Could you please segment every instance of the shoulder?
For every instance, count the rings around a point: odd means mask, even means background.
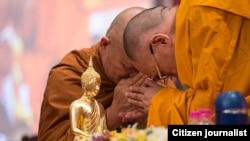
[[[55,71],[58,72],[63,70],[66,71],[73,71],[82,73],[87,67],[88,65],[88,61],[90,56],[94,56],[98,55],[98,50],[99,46],[98,45],[94,45],[89,48],[84,48],[77,50],[76,49],[71,51],[64,56],[60,61],[60,62],[55,65],[51,68],[51,71]]]

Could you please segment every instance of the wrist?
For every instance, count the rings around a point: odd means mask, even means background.
[[[111,106],[109,107],[105,110],[106,120],[108,129],[112,131],[112,130],[116,130],[120,125],[121,123],[121,119],[119,118],[117,110]]]

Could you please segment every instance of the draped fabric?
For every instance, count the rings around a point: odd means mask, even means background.
[[[81,80],[81,76],[88,66],[89,59],[91,54],[93,61],[93,65],[95,69],[101,76],[101,83],[100,92],[96,98],[106,109],[112,103],[113,89],[116,85],[109,80],[104,72],[101,61],[99,50],[99,43],[90,48],[86,48],[79,50],[74,50],[69,53],[55,66],[50,71],[46,87],[42,104],[38,136],[39,140],[70,140],[72,141],[74,137],[72,133],[70,128],[69,113],[69,108],[71,103],[82,96]]]
[[[188,121],[189,112],[192,110],[197,110],[201,108],[210,108],[214,110],[214,107],[216,96],[222,92],[234,90],[241,92],[244,95],[248,105],[248,112],[250,115],[250,72],[249,74],[250,66],[250,0],[243,0],[235,2],[234,0],[221,1],[213,0],[182,0],[178,8],[176,18],[176,29],[175,52],[178,75],[181,82],[187,89],[185,92],[170,88],[166,88],[160,91],[152,98],[149,113],[148,126],[154,125],[159,126],[166,126],[170,124],[186,124]]]

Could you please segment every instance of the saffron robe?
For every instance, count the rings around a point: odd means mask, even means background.
[[[235,2],[235,0],[228,0],[224,1],[214,0],[182,0],[177,10],[176,19],[176,28],[175,53],[179,80],[187,89],[184,91],[177,90],[173,88],[165,88],[160,90],[151,100],[147,126],[166,126],[170,124],[187,124],[189,120],[189,112],[192,110],[197,110],[203,108],[210,108],[214,110],[215,106],[215,100],[218,94],[222,92],[235,90],[241,92],[244,96],[248,105],[248,114],[250,114],[250,30],[250,0],[242,0]]]
[[[68,141],[73,141],[74,137],[73,133],[71,131],[70,126],[69,109],[70,105],[74,100],[79,99],[82,95],[81,76],[88,66],[89,59],[91,54],[93,61],[93,65],[96,71],[100,74],[101,78],[101,82],[100,91],[96,98],[102,105],[106,108],[111,105],[113,96],[113,90],[116,84],[111,81],[106,75],[102,66],[100,54],[99,49],[99,43],[90,48],[86,48],[79,50],[74,50],[69,53],[62,59],[60,63],[53,67],[50,72],[48,77],[47,84],[44,94],[41,110],[40,118],[38,135],[38,139],[42,141],[61,141],[59,140]]]
[[[101,103],[106,110],[111,104],[113,99],[113,91],[116,85],[116,84],[109,79],[105,73],[103,67],[99,50],[99,44],[95,44],[90,48],[86,48],[79,50],[74,50],[67,54],[60,62],[60,63],[53,67],[50,71],[47,82],[42,103],[39,125],[38,135],[38,139],[42,141],[73,141],[74,136],[70,128],[70,124],[69,109],[70,105],[74,100],[79,99],[82,95],[81,76],[83,72],[87,69],[90,56],[91,54],[93,61],[93,65],[96,71],[100,74],[101,78],[101,84],[99,93],[96,97],[97,101]],[[174,82],[170,79],[167,80],[167,86],[175,87]]]

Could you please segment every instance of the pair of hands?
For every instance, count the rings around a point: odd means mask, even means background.
[[[121,80],[117,85],[114,90],[114,94],[113,101],[111,106],[116,107],[116,110],[121,120],[122,125],[126,125],[135,123],[136,122],[140,124],[141,125],[145,125],[147,120],[147,116],[149,108],[149,103],[151,99],[162,86],[161,86],[156,82],[151,79],[147,76],[141,73],[138,73],[138,74],[132,77],[125,79]]]

